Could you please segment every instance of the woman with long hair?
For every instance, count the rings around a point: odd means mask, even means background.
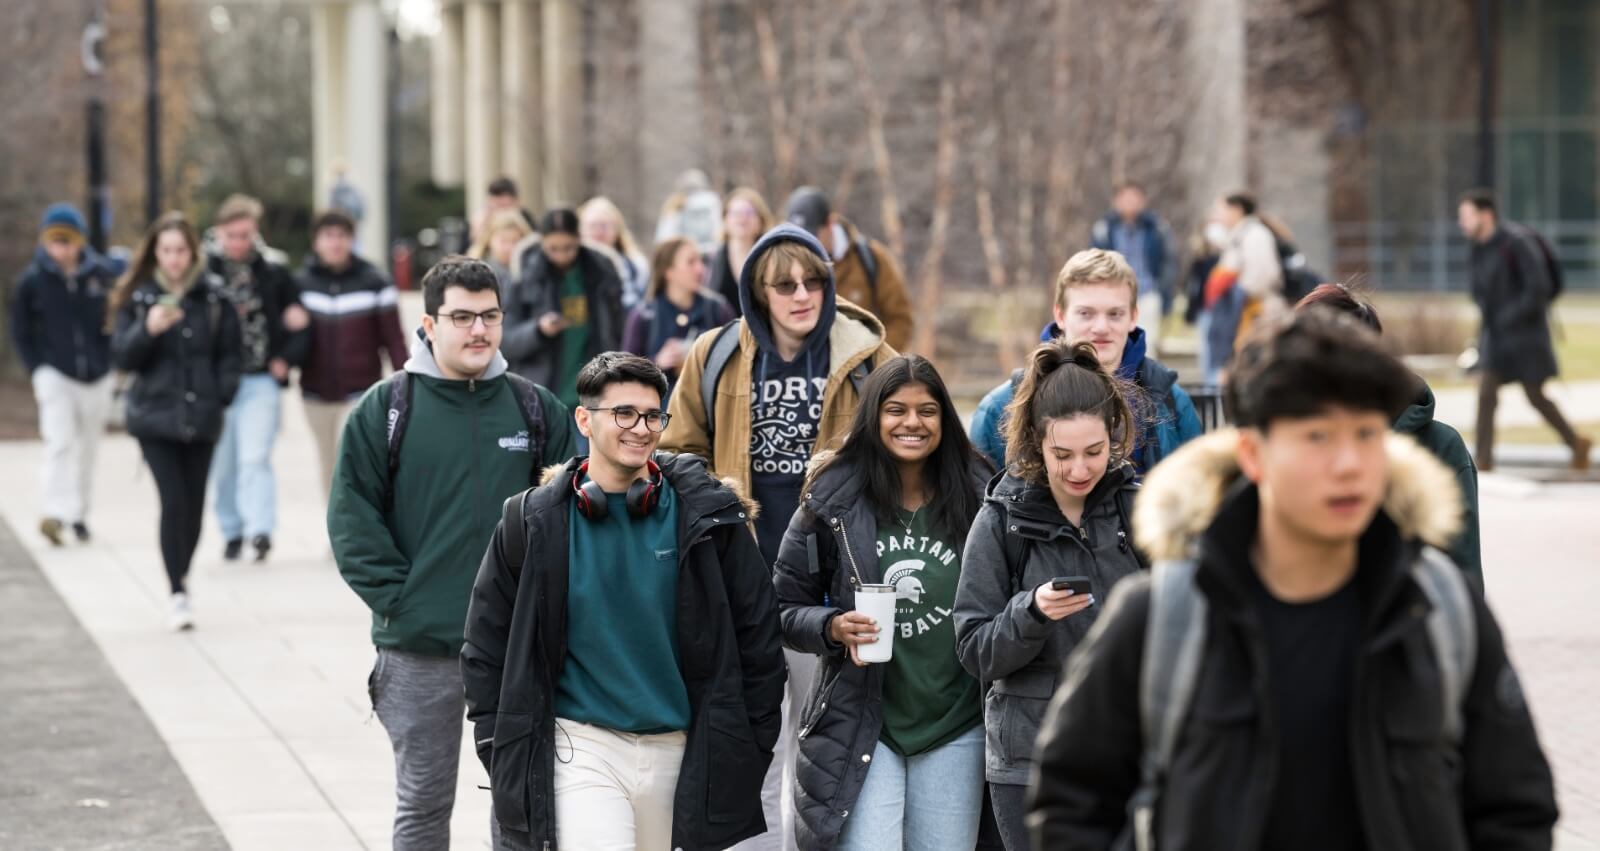
[[[533,233],[525,217],[520,210],[502,210],[493,214],[484,227],[480,228],[475,242],[468,251],[468,256],[484,260],[491,266],[500,282],[502,294],[506,291],[512,281],[519,246]]]
[[[740,275],[745,261],[757,240],[776,224],[773,214],[765,201],[757,191],[748,187],[737,187],[729,193],[723,203],[722,236],[721,245],[711,260],[709,288],[730,303],[736,317],[741,313],[738,290]]]
[[[126,430],[137,440],[157,486],[161,508],[159,539],[170,588],[169,626],[176,630],[193,628],[186,579],[201,530],[208,472],[214,446],[222,430],[224,415],[240,384],[241,344],[237,312],[220,295],[221,279],[206,272],[197,231],[179,212],[162,215],[152,226],[108,299],[108,319],[112,327],[112,357],[116,366],[136,377],[126,396]]]
[[[821,656],[819,673],[799,720],[797,834],[806,849],[972,848],[977,837],[983,793],[982,687],[954,655],[955,633],[951,617],[959,577],[970,568],[961,556],[991,468],[970,444],[942,378],[927,359],[904,354],[879,365],[862,385],[862,400],[840,450],[817,455],[774,566],[784,639],[790,649]],[[862,586],[892,586],[895,606],[892,625],[855,610]],[[887,663],[863,662],[863,649],[882,643],[891,645]]]
[[[1027,849],[1024,796],[1031,768],[1033,745],[1049,698],[1056,692],[1065,658],[1087,633],[1098,611],[1096,601],[1105,600],[1116,581],[1141,569],[1128,521],[1136,488],[1130,459],[1137,433],[1127,385],[1105,371],[1092,344],[1051,342],[1036,349],[1009,408],[1006,427],[1008,471],[989,486],[986,500],[967,538],[954,610],[957,654],[966,670],[991,687],[985,699],[986,771],[996,821],[1005,846],[1012,851]]]
[[[598,244],[614,252],[620,261],[619,272],[623,284],[622,299],[624,309],[630,310],[643,300],[648,279],[648,262],[630,230],[620,209],[608,197],[596,196],[585,203],[578,209],[581,240]]]
[[[630,314],[623,336],[623,350],[652,359],[674,384],[691,342],[702,332],[719,327],[733,320],[733,312],[725,299],[704,287],[705,263],[693,241],[684,237],[673,237],[658,245],[652,258],[650,281],[645,298]]]

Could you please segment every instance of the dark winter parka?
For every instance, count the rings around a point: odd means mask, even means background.
[[[26,371],[31,373],[40,366],[49,366],[67,377],[80,382],[96,382],[110,370],[109,342],[105,327],[106,297],[115,284],[117,265],[87,246],[81,251],[78,269],[68,277],[41,245],[35,249],[33,260],[17,282],[11,307],[11,335]]]
[[[832,617],[855,608],[851,555],[864,583],[883,583],[876,548],[878,530],[875,512],[863,495],[861,474],[849,464],[827,463],[834,453],[826,452],[812,459],[814,474],[784,536],[773,571],[786,646],[822,657],[812,688],[799,717],[795,796],[797,841],[805,851],[822,851],[836,846],[849,811],[854,807],[871,764],[861,758],[872,753],[882,732],[883,665],[855,666],[845,647],[827,636]],[[975,465],[972,477],[974,493],[984,489],[988,465]]]
[[[215,442],[221,434],[225,412],[233,399],[240,381],[241,347],[237,314],[220,294],[221,280],[212,274],[202,272],[185,291],[178,306],[185,312],[182,320],[154,338],[146,330],[146,314],[166,292],[152,279],[136,285],[127,304],[119,311],[112,339],[113,365],[136,376],[126,395],[126,429],[135,438],[165,440],[186,443]]]
[[[1540,383],[1556,375],[1558,370],[1551,335],[1548,314],[1553,285],[1540,247],[1533,236],[1519,227],[1500,225],[1487,242],[1472,245],[1470,263],[1472,296],[1482,315],[1479,345],[1480,367],[1509,382]]]
[[[1349,752],[1365,847],[1390,851],[1550,848],[1557,814],[1552,778],[1496,623],[1477,591],[1472,591],[1477,623],[1476,666],[1463,702],[1464,738],[1456,748],[1445,735],[1439,668],[1426,626],[1431,604],[1408,570],[1424,541],[1447,542],[1457,527],[1458,507],[1451,475],[1413,440],[1396,434],[1388,439],[1390,483],[1385,503],[1361,540],[1357,583],[1364,611],[1361,643],[1350,705]],[[1258,849],[1269,812],[1278,760],[1272,692],[1262,668],[1268,652],[1248,576],[1260,502],[1255,486],[1240,482],[1234,432],[1221,431],[1189,444],[1150,475],[1140,497],[1136,520],[1140,545],[1155,560],[1199,557],[1196,587],[1209,603],[1197,684],[1154,815],[1153,839],[1160,850]],[[1139,576],[1118,588],[1091,637],[1073,655],[1067,676],[1069,683],[1041,738],[1033,813],[1035,846],[1066,851],[1130,847],[1127,804],[1139,780],[1143,745],[1140,721],[1140,667],[1150,606],[1149,582]]]
[[[560,394],[559,382],[563,372],[561,335],[546,336],[537,325],[545,313],[561,313],[561,292],[565,271],[556,269],[539,249],[534,249],[516,281],[502,297],[502,307],[506,315],[501,350],[510,363],[512,371]],[[625,317],[622,305],[622,285],[615,265],[592,249],[581,245],[575,262],[579,269],[587,299],[588,333],[586,358],[621,348]]]
[[[1058,686],[1066,657],[1087,633],[1114,584],[1141,569],[1128,524],[1136,488],[1132,466],[1125,464],[1109,469],[1087,498],[1080,526],[1063,517],[1047,485],[1031,483],[1007,473],[993,481],[964,548],[954,614],[958,655],[965,669],[991,686],[985,698],[986,774],[991,783],[1026,785],[1033,762],[1033,747],[1048,701]],[[1031,603],[1035,589],[1057,577],[1088,576],[1097,605],[1059,621],[1048,621]],[[1007,564],[1008,535],[1027,540],[1020,571]]]
[[[691,851],[722,849],[767,830],[759,796],[780,727],[780,710],[786,673],[770,576],[748,525],[754,508],[723,482],[711,477],[698,456],[657,453],[656,460],[679,500],[678,646],[692,713],[673,806],[673,847]],[[570,565],[567,560],[573,479],[582,457],[547,471],[542,485],[519,496],[527,555],[522,565],[507,564],[504,524],[497,527],[475,581],[468,610],[462,664],[468,713],[479,757],[489,773],[495,817],[502,831],[524,844],[556,850],[554,767],[556,734],[554,700],[567,652],[566,602]]]

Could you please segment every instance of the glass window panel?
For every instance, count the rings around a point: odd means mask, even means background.
[[[1558,159],[1556,173],[1559,217],[1564,221],[1591,220],[1600,215],[1600,175],[1597,171],[1597,140],[1594,132],[1569,131],[1557,134]]]
[[[1511,130],[1505,134],[1505,170],[1502,178],[1505,182],[1504,194],[1509,217],[1532,222],[1541,219],[1545,204],[1545,188],[1546,162],[1544,134],[1533,130]]]

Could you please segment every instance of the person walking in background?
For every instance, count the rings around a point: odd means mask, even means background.
[[[492,218],[502,212],[514,212],[521,216],[530,229],[536,229],[536,218],[522,203],[517,183],[509,177],[501,176],[493,179],[487,186],[484,204],[473,216],[470,225],[470,230],[466,237],[466,246],[476,243]]]
[[[811,233],[828,251],[832,262],[839,297],[859,306],[876,316],[884,324],[887,343],[897,351],[904,351],[910,345],[914,323],[908,292],[897,261],[882,243],[867,238],[852,223],[833,211],[826,195],[816,187],[805,186],[795,190],[786,203],[785,220]]]
[[[1479,590],[1483,588],[1478,516],[1479,510],[1477,470],[1462,438],[1455,428],[1434,419],[1435,395],[1425,380],[1412,373],[1413,392],[1407,406],[1393,419],[1392,428],[1399,433],[1411,435],[1453,473],[1462,495],[1462,528],[1445,551]],[[1316,288],[1295,306],[1296,312],[1319,308],[1332,310],[1350,316],[1381,337],[1383,329],[1376,307],[1341,283],[1325,283]]]
[[[281,391],[288,384],[290,367],[304,361],[309,322],[290,273],[256,251],[262,207],[255,199],[237,194],[224,201],[217,213],[216,224],[221,252],[209,259],[210,271],[223,281],[223,294],[238,313],[241,344],[241,380],[214,452],[210,477],[214,493],[214,507],[225,541],[225,559],[238,559],[247,537],[258,561],[264,561],[271,548],[276,519],[276,493],[272,454],[280,425]]]
[[[16,284],[10,307],[11,338],[31,382],[38,407],[40,436],[44,443],[40,532],[54,545],[59,546],[68,527],[80,542],[87,542],[91,535],[87,522],[97,447],[113,403],[109,339],[106,329],[106,298],[117,280],[114,264],[85,243],[86,224],[80,212],[68,203],[57,203],[45,210],[32,260]]]
[[[1137,282],[1127,261],[1115,251],[1089,249],[1071,256],[1056,278],[1052,323],[1040,333],[1041,342],[1062,339],[1070,343],[1087,342],[1095,347],[1103,367],[1123,381],[1131,382],[1139,391],[1130,403],[1134,410],[1137,440],[1128,451],[1136,473],[1143,474],[1180,446],[1201,433],[1202,427],[1190,396],[1177,384],[1177,373],[1146,353],[1145,335],[1136,294]],[[983,398],[971,421],[972,442],[1001,469],[1007,465],[1009,440],[1005,423],[1025,371],[1019,370]]]
[[[1145,190],[1138,182],[1124,181],[1115,188],[1112,199],[1112,209],[1091,227],[1091,247],[1116,251],[1126,259],[1133,270],[1138,287],[1138,308],[1149,351],[1156,356],[1160,354],[1163,324],[1171,299],[1168,287],[1170,233],[1164,222],[1148,208]]]
[[[608,197],[597,196],[584,203],[578,210],[581,240],[604,246],[615,253],[619,262],[618,272],[622,282],[622,303],[624,310],[632,310],[643,298],[649,279],[648,262],[632,234],[621,211]]]
[[[1227,240],[1227,227],[1220,222],[1212,220],[1205,223],[1187,242],[1188,266],[1185,285],[1186,302],[1184,316],[1185,323],[1195,326],[1199,361],[1203,383],[1214,387],[1219,380],[1222,367],[1231,352],[1217,353],[1213,351],[1210,330],[1214,317],[1213,311],[1206,307],[1206,284],[1218,264]]]
[[[580,243],[578,215],[569,208],[555,208],[546,212],[540,221],[538,251],[531,253],[505,303],[506,324],[503,350],[514,372],[551,390],[569,408],[577,405],[576,374],[595,354],[620,348],[624,317],[621,304],[621,284],[614,265],[601,254]]]
[[[812,694],[800,741],[795,792],[801,849],[972,849],[976,843],[984,793],[982,687],[951,652],[956,640],[951,616],[962,566],[961,554],[992,470],[967,440],[944,382],[930,362],[915,355],[891,358],[868,377],[848,434],[838,453],[819,453],[810,469],[802,503],[791,520],[773,569],[787,647],[818,657],[827,695]],[[892,623],[880,623],[855,608],[860,583],[893,585],[896,606]],[[869,665],[859,654],[868,645],[893,640],[889,662]]]
[[[1186,447],[1150,475],[1135,509],[1136,542],[1157,564],[1152,573],[1127,579],[1113,592],[1104,614],[1072,658],[1043,723],[1029,817],[1034,848],[1071,851],[1132,846],[1178,851],[1205,849],[1550,849],[1558,813],[1552,775],[1499,627],[1480,595],[1437,550],[1454,535],[1458,501],[1451,474],[1411,439],[1388,433],[1393,412],[1413,396],[1412,377],[1369,330],[1331,310],[1313,310],[1264,320],[1241,347],[1225,394],[1234,429],[1214,433]]]
[[[341,576],[371,611],[371,638],[378,654],[367,685],[375,714],[389,735],[395,758],[396,802],[393,841],[395,851],[435,851],[448,848],[463,726],[463,682],[459,659],[471,585],[486,541],[490,540],[504,500],[534,484],[544,466],[565,462],[574,452],[572,414],[549,391],[507,373],[499,348],[503,316],[498,283],[486,263],[457,255],[441,259],[424,277],[422,330],[401,373],[374,384],[358,402],[343,431],[327,518],[328,533]]]
[[[488,221],[469,250],[467,256],[487,262],[495,272],[503,294],[507,293],[516,279],[516,271],[520,271],[519,257],[529,248],[536,246],[537,242],[527,241],[535,233],[519,211],[502,210],[495,213]]]
[[[207,479],[213,448],[223,430],[225,415],[240,385],[242,352],[238,314],[225,294],[222,278],[206,270],[196,229],[178,212],[158,218],[134,253],[130,265],[107,300],[108,322],[112,323],[111,353],[114,366],[136,376],[126,396],[126,429],[137,441],[156,484],[160,503],[159,541],[170,589],[168,626],[177,631],[194,627],[186,579],[201,532]]]
[[[657,246],[651,265],[649,286],[644,300],[630,315],[623,336],[622,350],[651,359],[668,378],[669,388],[675,383],[691,345],[701,333],[718,328],[733,320],[733,311],[719,295],[704,287],[705,265],[697,246],[687,238],[677,236]]]
[[[1286,308],[1282,295],[1284,287],[1283,268],[1275,234],[1257,215],[1257,202],[1252,195],[1240,192],[1216,199],[1211,216],[1228,231],[1218,262],[1207,279],[1204,291],[1205,310],[1209,312],[1206,323],[1207,341],[1201,350],[1211,358],[1200,365],[1208,383],[1219,383],[1223,366],[1255,319],[1280,312]]]
[[[961,556],[963,564],[954,609],[957,654],[966,671],[991,687],[985,705],[986,771],[994,814],[1006,849],[1027,851],[1024,794],[1033,764],[1033,744],[1042,722],[1045,704],[1061,680],[1063,662],[1088,632],[1100,610],[1096,607],[1120,580],[1140,570],[1129,521],[1137,488],[1129,458],[1137,433],[1125,386],[1106,369],[1093,343],[1056,341],[1036,348],[1007,420],[1009,471],[991,484]]]
[[[860,385],[874,367],[897,354],[884,340],[882,325],[862,308],[838,299],[826,250],[808,231],[783,223],[767,232],[752,250],[741,273],[742,318],[722,331],[703,335],[692,345],[670,402],[672,420],[660,443],[666,451],[694,454],[707,459],[714,475],[732,479],[761,506],[754,526],[764,562],[773,564],[790,519],[799,506],[806,467],[816,452],[839,448],[860,403]],[[809,691],[816,660],[811,654],[784,651],[790,672],[784,705],[784,733],[762,791],[769,833],[743,845],[747,849],[794,849],[793,809],[786,801],[786,789],[792,788],[798,710]]]
[[[736,319],[741,314],[739,307],[739,282],[744,264],[757,240],[776,223],[771,210],[760,194],[750,187],[738,187],[730,192],[723,203],[722,240],[710,262],[710,288],[724,298],[734,311]]]
[[[1458,225],[1471,244],[1470,290],[1482,317],[1479,344],[1479,391],[1476,438],[1477,469],[1493,471],[1495,418],[1500,387],[1507,383],[1520,383],[1529,402],[1571,450],[1571,467],[1579,471],[1588,469],[1593,439],[1577,433],[1543,390],[1544,383],[1558,374],[1548,315],[1552,299],[1559,293],[1559,265],[1540,235],[1522,226],[1500,220],[1494,195],[1486,190],[1475,190],[1464,195],[1458,206]]]
[[[345,164],[341,162],[334,166],[334,182],[330,189],[328,204],[328,210],[340,212],[347,216],[354,226],[358,227],[364,218],[365,208],[365,201],[362,193],[349,178]]]
[[[717,248],[719,226],[723,219],[722,201],[719,195],[711,189],[709,178],[700,169],[688,169],[676,178],[674,192],[665,200],[658,216],[654,242],[658,244],[672,237],[683,236],[695,242],[703,255],[708,256]]]
[[[773,585],[746,523],[755,507],[708,473],[703,458],[654,452],[670,417],[664,410],[666,377],[644,357],[608,351],[579,371],[576,421],[593,452],[548,472],[541,487],[507,501],[472,588],[461,666],[478,755],[489,775],[499,849],[720,849],[764,831],[759,789],[778,736],[784,673]]]
[[[300,375],[304,412],[318,450],[324,496],[328,496],[337,457],[337,442],[356,399],[385,374],[381,355],[386,353],[390,370],[400,370],[406,361],[408,346],[399,316],[397,290],[377,267],[353,253],[355,222],[340,211],[326,211],[313,220],[312,251],[296,281],[300,302],[310,315],[309,342]]]

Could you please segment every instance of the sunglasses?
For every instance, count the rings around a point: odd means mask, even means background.
[[[815,293],[822,291],[829,281],[824,277],[815,276],[807,278],[802,282],[787,279],[774,283],[767,283],[766,286],[781,295],[786,297],[794,295],[799,286],[803,285],[808,292]]]

